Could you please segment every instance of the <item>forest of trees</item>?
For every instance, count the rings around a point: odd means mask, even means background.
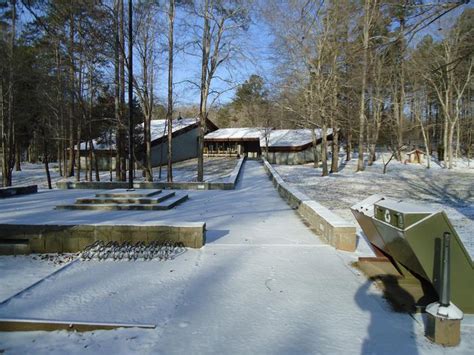
[[[133,107],[134,124],[144,123],[133,149],[147,180],[152,182],[150,120],[167,118],[169,137],[174,119],[179,113],[198,117],[200,123],[198,168],[197,175],[199,182],[203,179],[203,141],[206,118],[214,119],[219,127],[242,126],[321,129],[323,133],[322,149],[315,152],[315,166],[322,165],[324,175],[337,171],[339,151],[343,143],[349,160],[355,147],[359,151],[358,171],[374,162],[378,148],[390,149],[400,160],[402,148],[413,143],[421,144],[428,154],[432,153],[450,169],[456,157],[472,155],[474,126],[472,114],[473,92],[474,9],[465,1],[377,0],[284,0],[266,1],[236,0],[2,0],[0,4],[0,103],[2,186],[11,186],[14,170],[21,170],[21,161],[42,162],[49,175],[48,162],[55,162],[62,176],[74,176],[78,180],[99,180],[93,141],[96,137],[116,143],[115,180],[126,181],[128,149],[128,107]],[[238,61],[252,56],[239,39],[249,35],[249,27],[259,24],[267,28],[272,38],[270,59],[274,68],[270,79],[256,73],[240,84],[224,73],[239,70]],[[196,74],[180,83],[194,89],[197,105],[178,105],[173,74],[176,69],[174,54],[192,56]],[[127,49],[133,44],[133,100],[127,98],[130,56]],[[81,166],[78,150],[78,142],[84,142],[87,149],[86,166]],[[132,43],[128,34],[128,12],[130,2],[133,6]],[[219,97],[236,87],[233,100],[221,103]],[[332,128],[334,133],[332,142],[327,142],[324,133]],[[158,94],[157,86],[168,88],[165,94]],[[172,180],[172,166],[169,162],[167,177]],[[173,151],[170,138],[169,154]]]

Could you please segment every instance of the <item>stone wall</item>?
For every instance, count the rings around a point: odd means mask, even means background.
[[[78,252],[98,240],[106,242],[112,241],[136,243],[140,241],[147,243],[154,241],[163,242],[167,241],[183,243],[185,247],[200,248],[205,245],[205,222],[194,222],[174,225],[47,225],[26,225],[4,224],[0,225],[0,254],[13,255],[35,253],[53,253]]]

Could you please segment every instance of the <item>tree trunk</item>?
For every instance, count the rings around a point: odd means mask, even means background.
[[[339,160],[339,155],[338,157],[339,151],[339,134],[338,129],[336,124],[332,125],[333,138],[331,148],[332,146],[332,157],[331,168],[330,173],[336,173],[338,172]]]
[[[119,178],[120,181],[126,181],[127,164],[126,161],[126,150],[125,115],[125,41],[124,2],[123,0],[119,0],[119,38],[120,44],[119,57],[119,61],[120,93],[120,126],[119,133],[120,131],[119,143],[120,141],[119,147],[120,151]]]
[[[317,138],[315,130],[315,128],[314,127],[311,131],[312,135],[312,143],[313,161],[313,166],[314,168],[318,168],[319,164],[319,157],[317,149]]]
[[[352,130],[349,126],[348,130],[346,146],[346,162],[350,161],[352,157]]]
[[[45,169],[47,180],[49,190],[50,189],[52,189],[51,177],[49,167],[48,145],[48,141],[47,141],[45,132],[45,128],[43,125],[42,131],[43,129],[43,149],[44,149],[43,153],[44,157],[43,158]]]
[[[89,159],[89,176],[88,180],[92,182],[92,175],[93,153],[93,149],[92,126],[92,122],[93,100],[94,93],[93,86],[93,69],[92,65],[89,65],[89,100],[88,121],[89,149],[88,153]]]
[[[82,127],[81,126],[81,122],[77,122],[77,141],[76,139],[77,145],[77,151],[76,158],[77,162],[76,181],[78,182],[80,181],[81,171],[81,153],[80,149],[81,139],[81,131]]]
[[[173,182],[172,165],[172,129],[173,121],[172,123],[173,103],[173,57],[174,47],[173,43],[174,21],[174,0],[169,0],[169,24],[168,49],[169,53],[168,60],[169,58],[168,69],[168,106],[167,111],[168,133],[168,150],[167,173],[167,182]]]
[[[3,81],[0,79],[0,115],[2,124],[1,129],[2,127],[1,134],[2,156],[2,185],[3,187],[7,186],[7,159],[7,142],[6,123],[4,107],[3,85]]]
[[[18,139],[18,137],[15,137],[15,171],[21,171],[21,150],[20,145]]]
[[[447,145],[448,155],[448,168],[451,169],[453,168],[453,145],[454,131],[456,123],[457,122],[454,122],[449,125],[449,132]]]
[[[328,176],[329,174],[327,160],[327,150],[328,152],[327,146],[328,148],[327,139],[327,125],[324,121],[322,128],[322,176]]]
[[[8,104],[7,125],[7,129],[4,128],[4,132],[8,132],[5,138],[4,153],[4,163],[5,169],[4,168],[3,186],[12,186],[12,173],[14,162],[14,144],[13,140],[14,130],[14,121],[13,117],[14,105],[14,68],[13,68],[15,60],[14,56],[15,50],[16,28],[16,0],[11,0],[11,4],[12,8],[11,15],[12,26],[10,38],[9,49],[8,85]]]
[[[89,178],[89,161],[90,155],[89,142],[87,139],[85,142],[85,152],[84,156],[85,168],[85,181],[90,181]]]
[[[91,138],[90,143],[91,150],[92,156],[92,158],[94,162],[95,176],[96,181],[100,181],[100,177],[98,160],[96,155],[94,147],[93,141]],[[92,160],[91,163],[92,165]],[[92,182],[92,177],[91,180]],[[92,170],[92,167],[91,168]]]
[[[135,165],[134,134],[135,120],[134,122],[133,99],[133,7],[132,0],[129,0],[128,3],[128,154],[129,159],[128,162],[129,166],[128,171],[128,189],[133,189],[134,187],[133,183],[135,174]]]
[[[57,158],[58,162],[59,174],[61,176],[63,176],[62,163],[62,156],[61,147],[59,143],[57,146]],[[59,132],[61,132],[59,128],[58,131]]]
[[[68,176],[74,176],[75,156],[74,142],[75,126],[75,79],[74,56],[74,31],[75,33],[74,15],[70,13],[70,23],[69,46],[69,66],[70,64],[69,72],[70,101],[69,110],[69,159]]]
[[[164,148],[163,139],[160,144],[160,156],[159,171],[159,175],[158,179],[161,180],[162,176],[163,155],[163,150]],[[164,137],[164,136],[167,131],[167,120],[165,120],[165,123],[163,132],[162,136]]]
[[[430,167],[430,162],[431,158],[429,146],[430,146],[429,141],[429,137],[428,133],[422,123],[421,125],[421,129],[425,147],[426,158],[427,162],[426,162],[428,170]]]
[[[59,40],[57,40],[55,49],[56,69],[56,83],[57,87],[56,96],[56,101],[58,112],[56,130],[57,128],[57,158],[60,176],[66,176],[63,167],[63,154],[64,146],[63,141],[64,137],[63,128],[64,119],[63,114],[63,102],[62,98],[63,92],[62,88],[61,71],[61,60],[59,44]]]
[[[121,150],[120,146],[121,126],[120,87],[120,65],[119,54],[121,50],[119,33],[120,31],[120,23],[119,19],[120,5],[121,0],[115,0],[114,3],[114,71],[114,109],[115,131],[115,170],[116,180],[119,181],[121,168],[120,169],[121,155],[120,157]],[[111,176],[110,177],[110,181],[112,181],[112,164],[113,160],[112,153],[112,149],[110,146],[109,168]],[[110,131],[109,138],[109,145],[112,145],[112,134]]]
[[[364,14],[363,37],[363,46],[362,69],[362,74],[361,95],[360,100],[359,123],[358,158],[357,171],[362,171],[365,169],[364,162],[364,155],[363,157],[364,149],[364,129],[366,117],[365,116],[365,96],[367,76],[368,58],[369,39],[370,21],[370,14],[371,0],[364,0]]]
[[[448,119],[446,116],[444,119],[443,142],[443,154],[444,166],[446,169],[448,162],[448,136],[449,128]]]
[[[110,130],[109,137],[109,181],[113,181],[113,157],[112,140],[112,133]],[[116,158],[115,164],[117,164],[117,160],[119,160]]]
[[[209,0],[205,0],[204,13],[204,22],[202,44],[201,78],[200,93],[199,122],[198,151],[198,164],[197,181],[202,183],[204,176],[204,159],[203,155],[204,149],[204,139],[207,116],[207,102],[209,89],[208,84],[208,64],[210,52],[211,39],[210,36],[209,11]]]
[[[456,141],[455,158],[458,159],[459,159],[460,155],[460,122],[458,119],[456,126]]]
[[[405,20],[405,8],[407,1],[404,1],[403,8],[400,14],[399,20],[400,24],[400,34],[399,38],[400,42],[399,57],[399,87],[397,101],[398,108],[397,127],[397,159],[402,160],[402,155],[401,150],[404,144],[404,117],[405,95],[405,75],[404,64],[405,44],[404,40]]]

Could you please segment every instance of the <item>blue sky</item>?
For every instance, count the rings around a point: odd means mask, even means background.
[[[249,29],[241,34],[241,38],[243,41],[243,52],[230,60],[228,64],[222,67],[217,75],[231,80],[233,84],[224,83],[218,79],[213,80],[214,89],[221,91],[229,89],[235,84],[244,82],[251,74],[257,74],[268,80],[272,75],[273,67],[270,59],[271,47],[273,39],[269,30],[264,23],[258,22],[253,19]],[[185,82],[187,80],[191,80],[195,82],[199,82],[201,66],[201,58],[180,53],[175,57],[174,76],[176,99],[177,104],[199,104],[199,91],[192,85]],[[165,96],[167,88],[167,73],[160,72],[158,79],[159,83],[157,89],[160,96]],[[224,103],[229,102],[235,94],[235,90],[230,90],[219,96],[219,102]]]
[[[243,45],[243,52],[237,57],[232,60],[218,72],[218,76],[232,81],[232,84],[224,83],[218,79],[213,80],[213,88],[219,91],[228,90],[239,83],[243,83],[250,75],[257,74],[263,77],[268,84],[274,80],[272,57],[274,53],[272,48],[273,38],[269,29],[259,17],[256,10],[249,28],[246,32],[242,32],[240,39]],[[180,52],[175,54],[174,75],[175,91],[175,106],[199,104],[199,89],[185,81],[199,82],[201,68],[199,54],[194,56]],[[454,22],[454,18],[458,16],[465,8],[474,6],[474,4],[468,4],[454,11],[418,34],[414,42],[429,33],[436,38],[442,33],[437,28],[447,28]],[[156,93],[161,101],[165,101],[167,93],[167,54],[163,53],[158,59],[158,65],[160,69],[157,73],[156,82]],[[180,32],[179,25],[180,17],[186,16],[178,7],[175,33],[175,41],[179,43],[179,36],[192,36],[188,33]],[[235,94],[235,90],[230,90],[222,94],[216,104],[229,102]],[[138,73],[140,69],[138,60],[134,59],[134,72]],[[22,15],[24,21],[31,21],[31,16],[25,11]]]

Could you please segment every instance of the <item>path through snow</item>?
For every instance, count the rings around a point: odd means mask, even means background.
[[[467,353],[474,347],[474,328],[464,326],[462,344],[457,349],[445,349],[432,344],[423,336],[423,327],[409,315],[392,312],[378,290],[347,264],[357,255],[337,251],[321,242],[279,196],[272,186],[259,162],[247,161],[236,191],[197,191],[190,193],[190,201],[166,213],[152,215],[163,220],[206,220],[208,229],[208,244],[200,250],[190,250],[170,262],[80,262],[0,309],[0,316],[11,316],[72,319],[76,320],[153,322],[159,326],[154,330],[128,329],[82,333],[56,332],[0,333],[0,348],[13,353],[72,353],[95,352],[119,354],[131,353],[232,353],[283,354],[304,353],[339,354],[378,353],[422,354]],[[101,218],[119,218],[115,212],[100,214]],[[13,218],[13,212],[0,205],[9,218]],[[18,263],[18,278],[22,277],[21,263]],[[146,220],[143,213],[130,215]],[[76,211],[70,218],[80,218]]]

